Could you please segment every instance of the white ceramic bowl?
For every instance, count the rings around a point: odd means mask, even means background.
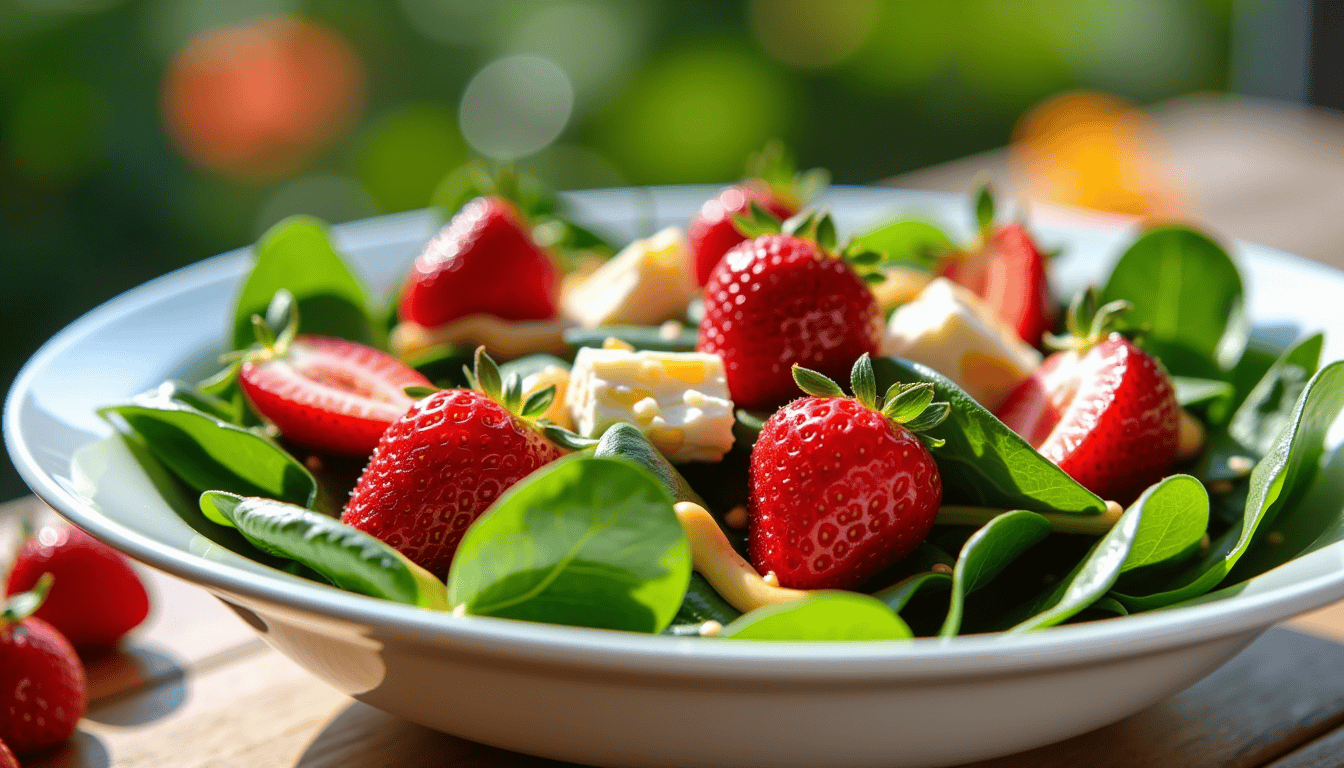
[[[201,372],[219,351],[237,285],[250,260],[239,250],[147,283],[89,313],[53,338],[26,365],[9,393],[4,416],[5,441],[15,464],[34,492],[68,518],[137,559],[200,584],[229,605],[271,644],[317,675],[362,701],[424,725],[485,743],[541,756],[605,766],[935,766],[995,756],[1059,740],[1119,719],[1196,682],[1244,648],[1273,623],[1344,598],[1344,545],[1334,544],[1264,575],[1235,593],[1172,610],[1052,629],[1027,636],[853,643],[760,643],[649,636],[437,613],[351,594],[265,568],[212,543],[183,523],[172,507],[194,508],[193,500],[164,495],[93,412],[98,407],[148,389],[170,376]],[[1258,325],[1293,325],[1327,331],[1326,360],[1344,358],[1344,317],[1334,304],[1344,292],[1344,275],[1300,259],[1249,245],[1237,250],[1249,284],[1251,313]],[[627,238],[665,224],[685,224],[712,187],[584,192],[571,197],[582,218]],[[432,230],[425,214],[407,214],[337,227],[340,242],[376,291],[389,291]],[[1036,226],[1048,246],[1067,246],[1056,272],[1061,295],[1102,276],[1132,233],[1114,226],[1063,224],[1038,215]],[[844,231],[857,231],[899,211],[920,211],[966,230],[970,222],[963,199],[896,190],[839,188],[827,195]],[[1344,471],[1335,463],[1306,502],[1340,509]]]

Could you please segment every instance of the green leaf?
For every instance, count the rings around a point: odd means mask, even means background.
[[[50,572],[44,572],[31,589],[11,596],[5,601],[0,601],[0,628],[7,624],[20,622],[34,614],[44,603],[54,582],[54,575]]]
[[[899,614],[914,597],[920,594],[950,590],[952,586],[952,577],[950,573],[939,571],[924,571],[912,575],[873,595]]]
[[[486,351],[484,346],[478,346],[474,354],[474,361],[473,374],[481,392],[498,402],[503,399],[503,384],[498,366]]]
[[[866,272],[862,274],[862,278],[865,283],[871,285],[876,285],[886,282],[887,276],[880,272]]]
[[[1096,543],[1085,559],[1077,565],[1069,575],[1028,609],[1030,616],[1009,631],[1020,632],[1044,628],[1061,623],[1097,602],[1111,589],[1121,574],[1138,568],[1160,564],[1192,552],[1203,536],[1208,524],[1209,499],[1201,483],[1190,475],[1173,475],[1148,488],[1124,514],[1108,534]]]
[[[773,224],[748,217],[738,213],[732,213],[731,218],[734,228],[747,239],[752,239],[766,235],[779,233],[779,226],[777,221]]]
[[[1261,527],[1271,525],[1283,510],[1292,509],[1309,488],[1318,473],[1328,431],[1344,407],[1344,360],[1326,366],[1312,378],[1293,408],[1288,427],[1279,436],[1269,453],[1256,465],[1251,474],[1249,494],[1242,520],[1217,541],[1197,564],[1176,580],[1173,587],[1161,593],[1138,596],[1115,595],[1131,611],[1159,608],[1199,596],[1214,588],[1227,577],[1254,540]]]
[[[977,190],[974,203],[977,226],[981,233],[988,233],[993,225],[995,214],[995,202],[991,185],[983,184]]]
[[[792,603],[763,607],[750,612],[725,627],[721,637],[745,640],[788,641],[843,641],[907,639],[913,636],[908,627],[886,604],[872,597],[845,591],[827,591],[817,593]]]
[[[360,594],[440,610],[448,609],[446,587],[437,578],[379,539],[332,518],[301,507],[265,498],[246,497],[210,490],[200,497],[200,508],[211,520],[237,528],[249,542],[263,551],[301,563],[320,574],[337,587]]]
[[[875,251],[862,249],[856,250],[847,250],[844,255],[845,259],[856,267],[873,267],[883,260],[883,255]]]
[[[883,414],[894,421],[904,424],[913,421],[925,413],[931,404],[934,396],[934,389],[931,384],[924,383],[911,385],[895,385],[888,389],[887,399],[883,409]]]
[[[621,459],[576,455],[559,460],[539,470],[509,490],[467,530],[454,559],[449,578],[451,603],[466,605],[467,613],[569,625],[658,633],[668,626],[681,605],[691,573],[690,546],[673,509],[672,496],[654,476],[634,463]]]
[[[736,441],[747,447],[753,446],[757,438],[764,427],[765,423],[773,414],[768,412],[755,412],[742,409],[737,409],[735,413],[735,421],[733,429]]]
[[[724,600],[713,588],[705,578],[696,572],[692,572],[683,602],[667,631],[673,634],[698,634],[699,627],[707,621],[715,621],[722,625],[727,625],[743,614]]]
[[[849,247],[853,249],[865,249],[885,255],[887,264],[907,264],[926,271],[934,270],[943,255],[954,248],[952,241],[944,232],[934,225],[919,220],[904,220],[883,225],[854,237]]]
[[[616,338],[631,345],[637,350],[684,352],[695,352],[698,333],[698,329],[693,326],[684,327],[674,334],[665,335],[660,327],[620,325],[609,325],[589,328],[572,328],[564,330],[564,341],[574,348],[589,347],[601,348],[607,338]]]
[[[854,364],[851,373],[851,385],[855,398],[867,408],[873,409],[877,408],[877,388],[870,356],[865,351]]]
[[[1226,381],[1178,376],[1173,376],[1172,379],[1175,386],[1178,403],[1183,407],[1207,406],[1213,403],[1230,401],[1234,393],[1233,385]]]
[[[815,234],[815,241],[821,248],[827,251],[831,251],[835,248],[837,240],[837,235],[835,225],[833,220],[829,214],[823,214],[817,224]]]
[[[811,396],[825,398],[840,398],[845,397],[843,390],[831,379],[820,373],[794,364],[792,368],[792,374],[795,382],[803,392]]]
[[[529,395],[521,408],[521,415],[526,418],[537,418],[544,414],[554,401],[556,393],[556,387],[551,385]],[[513,381],[518,375],[514,374],[509,378]]]
[[[384,341],[382,329],[369,312],[366,291],[334,248],[325,224],[312,217],[296,216],[283,220],[265,233],[254,248],[256,262],[238,297],[234,314],[233,349],[244,349],[254,342],[252,315],[264,315],[277,291],[285,289],[293,295],[300,317],[300,332],[336,336],[379,347]]]
[[[1293,407],[1307,383],[1318,368],[1324,337],[1319,333],[1298,342],[1283,353],[1247,395],[1228,423],[1228,434],[1240,444],[1252,450],[1257,457],[1267,454],[1272,448],[1280,433],[1287,427]]]
[[[952,574],[951,596],[948,612],[938,636],[945,638],[956,637],[960,630],[966,596],[984,586],[1017,557],[1050,534],[1052,528],[1050,522],[1040,515],[1024,510],[1013,510],[998,516],[973,534],[962,547]]]
[[[1127,300],[1135,306],[1124,318],[1130,326],[1146,329],[1139,343],[1156,354],[1173,375],[1218,378],[1217,373],[1232,368],[1244,349],[1249,328],[1243,309],[1243,287],[1239,271],[1225,250],[1208,236],[1188,228],[1172,226],[1151,229],[1139,238],[1121,257],[1102,292],[1101,301]]]
[[[633,424],[622,422],[609,427],[595,445],[593,456],[621,458],[637,464],[658,480],[677,502],[689,501],[708,508],[704,500],[660,451],[656,449],[643,432]]]
[[[896,382],[913,383],[928,382],[933,384],[936,399],[951,404],[947,419],[925,433],[947,443],[933,455],[943,477],[944,503],[1007,509],[1084,514],[1098,514],[1105,510],[1105,502],[1072,479],[947,378],[927,366],[897,358],[888,357],[873,360],[879,386],[887,386]]]
[[[225,490],[242,495],[267,497],[311,507],[317,498],[317,484],[311,473],[291,455],[267,438],[208,414],[186,403],[190,392],[181,385],[169,381],[155,391],[133,398],[130,403],[103,408],[98,412],[117,428],[137,435],[159,461],[188,486],[196,491]]]

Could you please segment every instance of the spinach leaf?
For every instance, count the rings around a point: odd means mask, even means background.
[[[1324,337],[1319,333],[1298,342],[1283,353],[1248,394],[1228,423],[1228,434],[1240,444],[1252,450],[1257,457],[1265,455],[1271,450],[1281,432],[1287,427],[1293,407],[1307,383],[1318,368]]]
[[[1124,316],[1129,325],[1147,329],[1139,343],[1157,355],[1174,375],[1219,378],[1218,373],[1232,368],[1245,348],[1249,327],[1243,308],[1243,285],[1236,265],[1220,245],[1197,230],[1169,225],[1148,230],[1121,256],[1102,292],[1101,303],[1122,299],[1133,303],[1133,310]]]
[[[656,449],[640,429],[632,424],[621,422],[608,428],[594,448],[593,456],[622,458],[633,462],[651,474],[671,495],[676,502],[689,501],[705,507],[705,502],[661,452]]]
[[[743,614],[720,596],[703,576],[696,572],[692,572],[684,599],[667,631],[676,634],[698,634],[699,628],[707,621],[716,621],[723,625],[727,625]]]
[[[885,256],[884,264],[905,264],[927,271],[932,270],[942,255],[955,247],[950,238],[937,226],[918,220],[904,220],[886,224],[856,236],[849,247],[877,252]]]
[[[232,335],[233,349],[244,349],[255,341],[251,317],[256,314],[265,317],[269,305],[277,290],[286,289],[295,297],[298,306],[302,332],[336,336],[375,346],[384,346],[385,332],[370,316],[366,291],[334,248],[324,223],[312,217],[294,216],[281,221],[265,233],[255,246],[256,262],[239,295],[236,305]]]
[[[1165,479],[1147,489],[1124,514],[1108,534],[1096,543],[1088,554],[1059,585],[1037,600],[1026,610],[1030,617],[1013,626],[1010,632],[1024,632],[1056,625],[1068,619],[1102,599],[1124,572],[1161,563],[1190,553],[1198,544],[1207,528],[1209,501],[1202,484],[1190,475],[1175,475]]]
[[[1175,387],[1177,400],[1182,407],[1189,408],[1197,406],[1210,406],[1217,403],[1230,401],[1234,393],[1233,385],[1226,381],[1178,376],[1172,376]]]
[[[336,586],[349,591],[402,603],[443,610],[448,607],[446,588],[436,577],[378,539],[332,518],[304,508],[270,499],[240,496],[218,491],[207,491],[199,501],[202,512],[214,522],[235,527],[254,545],[271,554],[299,562],[320,574]]]
[[[1000,509],[1019,509],[1047,513],[1099,514],[1105,510],[1105,502],[1071,478],[1055,464],[1044,457],[950,380],[928,366],[889,356],[873,360],[879,391],[884,391],[893,383],[932,382],[936,399],[951,403],[950,415],[943,423],[927,431],[928,435],[945,441],[945,445],[932,451],[942,475],[945,503],[983,506]]]
[[[317,498],[317,483],[309,471],[297,460],[266,437],[213,416],[187,404],[192,399],[183,385],[167,381],[158,390],[135,397],[130,403],[105,407],[98,412],[117,428],[135,433],[164,466],[195,491],[224,490],[250,496],[263,496],[311,507]]]
[[[910,576],[893,585],[874,594],[875,597],[899,614],[914,597],[920,594],[938,592],[951,589],[953,582],[951,573],[937,571],[924,571]]]
[[[748,613],[725,627],[720,637],[737,639],[779,641],[842,641],[906,639],[912,637],[909,627],[883,602],[870,596],[844,591],[824,591],[791,603],[763,607]]]
[[[679,352],[695,352],[698,333],[697,327],[685,327],[671,335],[665,335],[660,327],[632,325],[605,325],[593,327],[578,327],[566,329],[563,334],[565,342],[574,348],[589,347],[602,347],[607,338],[616,338],[631,345],[637,350],[645,350]]]
[[[1236,391],[1229,408],[1228,415],[1237,408],[1253,388],[1282,354],[1300,340],[1300,327],[1286,326],[1258,326],[1251,329],[1246,348],[1237,363],[1229,373],[1228,378]]]
[[[985,585],[1023,552],[1049,535],[1052,529],[1050,522],[1038,514],[1023,510],[1014,510],[998,516],[974,533],[962,547],[952,574],[951,596],[948,612],[938,636],[945,638],[955,637],[960,632],[966,595]]]
[[[574,455],[545,466],[509,490],[467,530],[458,549],[448,579],[451,604],[465,605],[468,613],[570,625],[658,633],[668,626],[681,605],[692,569],[689,543],[675,514],[671,494],[647,471],[624,459]]]
[[[1337,361],[1325,367],[1312,378],[1295,404],[1288,424],[1266,456],[1252,469],[1249,493],[1242,519],[1215,543],[1200,561],[1178,579],[1174,587],[1164,592],[1140,596],[1115,595],[1131,611],[1154,609],[1190,599],[1206,593],[1224,580],[1247,550],[1261,527],[1271,525],[1283,510],[1290,509],[1301,500],[1318,473],[1325,450],[1325,438],[1331,426],[1344,408],[1344,361]]]

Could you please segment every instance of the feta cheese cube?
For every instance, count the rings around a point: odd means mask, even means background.
[[[646,239],[633,242],[579,283],[566,291],[562,299],[564,314],[584,326],[591,327],[608,324],[654,325],[668,318],[681,315],[699,292],[695,282],[686,241],[680,229],[669,227]]]
[[[733,445],[733,408],[721,359],[717,355],[614,349],[581,348],[575,359],[565,400],[578,432],[586,437],[598,437],[612,424],[624,421],[638,426],[656,447],[674,463],[720,461]]]

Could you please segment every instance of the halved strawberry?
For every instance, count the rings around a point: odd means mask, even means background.
[[[417,259],[405,285],[399,306],[399,318],[431,329],[468,315],[487,314],[507,320],[544,320],[556,317],[559,275],[550,255],[536,244],[515,205],[501,197],[479,197],[466,204],[428,245]]]
[[[273,423],[285,439],[305,447],[341,455],[366,456],[375,448],[384,430],[411,407],[413,400],[404,393],[406,387],[431,385],[424,376],[388,354],[345,339],[297,333],[297,314],[292,308],[285,330],[276,338],[260,317],[254,317],[262,347],[245,352],[238,378],[242,391],[258,413]]]
[[[1010,393],[996,413],[1000,419],[1081,484],[1102,497],[1126,504],[1167,473],[1177,458],[1180,414],[1174,387],[1163,365],[1120,334],[1107,331],[1110,318],[1127,308],[1127,302],[1113,302],[1097,309],[1095,292],[1089,289],[1069,309],[1070,338],[1054,341],[1066,348],[1048,358],[1034,374]]]
[[[986,186],[977,195],[977,210],[982,232],[982,246],[968,251],[953,251],[944,258],[939,274],[972,290],[1030,345],[1039,346],[1043,337],[1053,326],[1055,319],[1055,305],[1050,293],[1046,258],[1021,224],[1010,224],[996,227],[993,223],[993,198]]]

